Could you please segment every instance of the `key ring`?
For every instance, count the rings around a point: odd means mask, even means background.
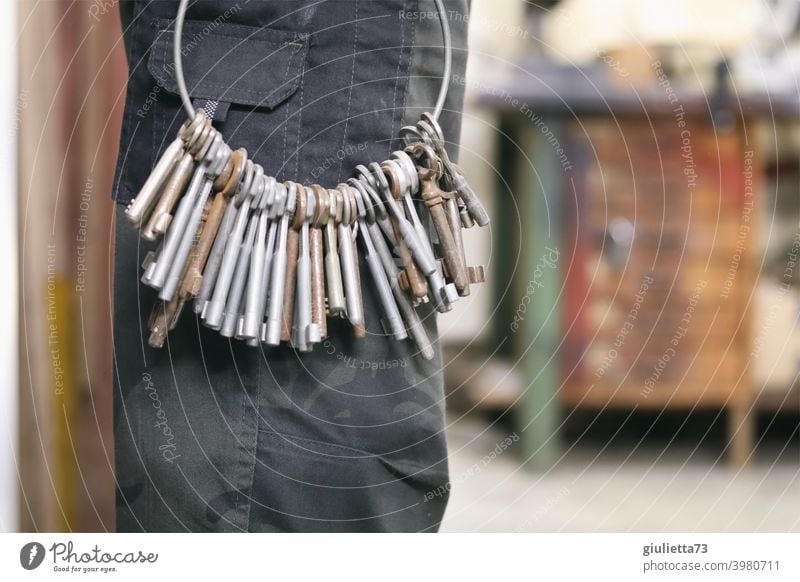
[[[181,48],[184,22],[188,6],[189,0],[180,0],[175,23],[175,30],[173,44],[173,55],[177,87],[184,108],[190,121],[194,121],[202,111],[194,108],[187,88],[183,69],[182,52]],[[434,0],[441,24],[444,50],[443,65],[443,77],[434,111],[431,115],[434,120],[438,120],[444,107],[447,97],[452,68],[452,36],[443,0]]]
[[[149,345],[161,348],[168,333],[176,325],[184,303],[191,300],[203,324],[225,337],[245,340],[249,346],[289,344],[299,352],[308,352],[327,335],[327,317],[342,317],[352,325],[354,338],[364,338],[367,334],[360,263],[372,281],[383,331],[397,340],[412,338],[424,358],[431,359],[436,355],[414,306],[430,301],[439,313],[449,311],[460,296],[469,295],[469,284],[485,281],[485,267],[467,265],[460,228],[488,224],[489,217],[458,167],[449,160],[439,119],[447,97],[452,57],[450,29],[442,0],[434,0],[440,16],[444,43],[444,72],[435,111],[423,114],[418,123],[400,128],[399,137],[405,148],[394,151],[388,161],[357,164],[353,175],[334,188],[289,179],[280,184],[240,148],[234,152],[211,122],[218,102],[212,101],[195,110],[185,84],[180,47],[188,0],[180,0],[173,44],[178,91],[188,117],[125,212],[128,220],[148,240],[165,237],[160,249],[146,256],[142,282],[158,291],[160,300],[151,316]]]

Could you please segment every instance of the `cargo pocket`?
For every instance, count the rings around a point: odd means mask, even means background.
[[[183,65],[187,89],[193,100],[219,101],[214,123],[232,149],[246,148],[250,157],[273,175],[279,175],[287,150],[292,151],[298,147],[301,119],[297,99],[305,68],[309,42],[307,34],[213,21],[186,20],[183,34]],[[127,152],[120,151],[120,202],[129,200],[144,182],[160,154],[173,139],[186,118],[179,95],[173,56],[174,21],[155,17],[149,24],[153,29],[154,39],[147,58],[147,70],[154,83],[148,95],[140,100],[133,119],[138,126]],[[149,153],[150,163],[141,163],[142,150]],[[123,163],[125,155],[132,155],[137,163]]]
[[[251,159],[261,164],[268,173],[279,177],[288,152],[298,147],[302,116],[297,113],[301,105],[297,99],[304,73],[309,41],[306,34],[259,27],[200,21],[186,21],[183,34],[183,65],[187,88],[192,99],[212,100],[220,103],[215,125],[221,132],[232,149],[246,148]],[[154,144],[160,146],[165,135],[172,136],[186,117],[180,106],[173,57],[174,28],[172,20],[156,19],[152,24],[159,30],[148,60],[148,69],[168,97],[165,107],[158,107],[154,122]]]

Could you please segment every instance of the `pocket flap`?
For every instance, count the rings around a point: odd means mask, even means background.
[[[184,73],[188,90],[192,97],[272,109],[293,94],[299,86],[308,48],[308,35],[265,28],[207,21],[187,20],[184,24],[182,44]],[[162,87],[172,93],[178,94],[173,55],[174,21],[157,18],[153,24],[159,31],[148,60],[148,70]]]

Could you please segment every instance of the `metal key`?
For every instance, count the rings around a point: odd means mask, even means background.
[[[451,278],[460,294],[465,295],[469,294],[468,280],[466,270],[466,266],[462,261],[462,256],[454,238],[446,212],[443,206],[444,201],[442,192],[437,183],[438,177],[435,171],[430,169],[421,169],[419,174],[422,185],[422,197],[428,208],[439,238],[444,260]]]
[[[266,320],[269,310],[268,303],[272,269],[276,246],[279,222],[285,208],[285,187],[279,184],[275,185],[276,201],[271,204],[268,217],[269,223],[264,261],[262,267],[262,292],[258,299],[257,312],[261,314],[258,329],[258,333],[256,337],[248,339],[247,344],[255,348],[261,342],[265,342],[267,330]],[[274,211],[276,204],[280,208],[279,212]],[[282,195],[282,199],[277,198]]]
[[[200,216],[196,211],[202,212],[202,206],[197,202],[210,192],[210,184],[208,178],[208,173],[212,163],[218,160],[216,155],[222,144],[219,134],[208,138],[214,145],[211,157],[206,155],[199,162],[186,193],[181,200],[170,228],[165,237],[163,247],[157,258],[146,270],[142,279],[144,283],[158,290],[163,288],[168,276],[171,272],[174,260],[181,246],[187,226],[196,219],[199,220]],[[212,149],[210,144],[208,149],[204,150],[206,154]],[[166,300],[172,299],[171,294]]]
[[[213,329],[218,329],[222,326],[225,314],[226,304],[237,263],[242,240],[249,221],[250,208],[253,200],[257,198],[264,186],[262,178],[264,169],[249,160],[245,172],[245,178],[235,201],[238,206],[237,212],[231,232],[228,236],[225,246],[222,260],[216,280],[211,300],[205,304],[201,313],[201,317],[206,325]]]
[[[151,333],[148,339],[148,346],[155,348],[162,348],[166,340],[168,334],[176,325],[182,311],[184,303],[180,298],[176,297],[171,302],[155,301],[149,320],[148,327]]]
[[[312,322],[319,326],[321,338],[327,337],[327,328],[323,239],[323,231],[330,222],[330,214],[331,202],[329,192],[324,188],[316,184],[311,187],[315,202],[315,209],[311,220],[309,234],[309,244],[311,279]]]
[[[372,276],[376,291],[384,312],[385,317],[382,321],[384,326],[384,330],[398,340],[405,340],[408,335],[388,281],[367,226],[368,220],[374,223],[375,217],[371,207],[363,201],[363,191],[355,190],[354,194],[358,209],[358,221],[359,227],[358,232],[365,252],[364,256]]]
[[[469,283],[474,282],[470,280],[470,272],[467,265],[462,233],[462,225],[457,202],[452,193],[441,193],[443,201],[443,205],[449,226],[449,229],[453,236],[454,243],[458,258],[459,263],[463,268],[466,279],[466,283],[463,288],[459,290],[459,295],[466,296],[470,295]]]
[[[281,341],[288,342],[292,341],[293,323],[295,315],[295,294],[296,290],[299,246],[299,233],[306,218],[307,210],[307,198],[304,187],[297,183],[291,183],[290,192],[294,194],[296,202],[291,227],[287,235],[286,250],[286,262],[284,292],[284,300],[282,316]]]
[[[154,241],[160,235],[166,232],[172,219],[171,211],[186,187],[194,169],[194,159],[191,153],[184,152],[173,172],[167,181],[162,193],[145,227],[140,234],[144,240]]]
[[[194,305],[194,313],[200,315],[213,292],[223,257],[225,247],[231,231],[236,220],[238,210],[234,204],[228,204],[215,238],[214,243],[204,269],[202,281],[200,290],[195,298]]]
[[[266,328],[262,334],[262,341],[268,345],[275,346],[280,344],[283,321],[283,316],[282,312],[285,299],[285,281],[286,283],[288,234],[290,230],[290,221],[294,215],[296,207],[296,185],[292,183],[278,184],[284,191],[277,196],[283,195],[286,201],[285,209],[280,220],[277,237],[275,254],[273,260],[270,284],[270,291],[267,309],[267,314]]]
[[[254,214],[250,218],[245,236],[240,246],[233,278],[225,305],[225,316],[219,331],[221,336],[231,338],[235,334],[240,315],[240,309],[251,265],[250,258],[254,245],[256,234],[259,224],[259,214]]]
[[[383,170],[378,165],[374,173],[376,178],[380,178],[379,191],[389,212],[397,241],[397,248],[405,268],[405,283],[414,296],[421,299],[427,297],[428,291],[423,273],[426,277],[435,270],[435,265],[425,251],[412,224],[407,220],[392,192]]]
[[[374,207],[377,221],[385,236],[394,249],[398,249],[398,244],[394,229],[387,210],[378,192],[380,188],[376,178],[371,170],[363,165],[358,165],[356,168],[357,177],[349,179],[348,184],[355,187],[355,182],[359,182],[366,188],[367,194],[364,202],[371,201]]]
[[[429,113],[423,113],[419,125],[429,132],[429,136],[438,156],[442,161],[446,173],[458,195],[464,203],[470,215],[479,226],[485,226],[489,224],[490,220],[489,216],[478,197],[472,190],[459,167],[450,160],[445,147],[443,132],[436,119]]]
[[[176,294],[180,283],[186,271],[189,257],[192,248],[196,243],[198,232],[207,201],[213,188],[213,184],[228,162],[231,152],[227,145],[222,140],[221,134],[217,133],[205,159],[210,161],[207,167],[203,182],[188,221],[184,227],[181,238],[176,251],[172,259],[168,274],[159,295],[160,299],[167,301],[172,299]]]
[[[126,209],[125,214],[130,224],[135,228],[139,229],[153,205],[162,187],[180,159],[183,151],[184,143],[179,136],[169,145],[137,195]]]
[[[399,270],[377,224],[372,224],[368,222],[367,227],[372,235],[372,239],[379,258],[386,274],[390,286],[395,297],[396,303],[402,315],[409,333],[416,343],[424,359],[431,360],[434,356],[434,351],[432,345],[419,317],[411,302],[410,298],[401,288],[399,282]]]
[[[347,311],[346,316],[353,326],[356,337],[363,337],[365,330],[363,301],[361,295],[358,269],[351,227],[355,223],[357,212],[357,207],[355,203],[355,198],[349,185],[340,185],[339,189],[342,194],[343,212],[343,217],[337,228],[338,241]]]
[[[197,315],[202,315],[215,290],[218,275],[224,259],[226,246],[239,219],[239,212],[244,199],[249,196],[253,181],[256,174],[256,167],[250,160],[246,160],[242,170],[242,175],[236,187],[235,194],[232,198],[232,202],[227,203],[221,223],[217,231],[212,248],[202,273],[202,282],[194,302],[194,310]]]
[[[296,278],[296,287],[295,312],[292,330],[292,343],[297,350],[303,352],[310,351],[312,344],[321,342],[321,331],[319,325],[313,321],[313,310],[312,299],[313,295],[310,244],[310,226],[316,211],[316,200],[312,190],[301,185],[297,185],[300,199],[305,199],[305,215],[300,225]]]
[[[327,286],[327,296],[328,310],[331,315],[339,315],[345,312],[346,308],[344,290],[338,249],[337,224],[341,222],[343,217],[343,210],[342,193],[338,190],[333,189],[328,191],[330,202],[329,219],[323,231],[324,236],[325,270]]]
[[[258,213],[256,237],[252,253],[250,258],[251,262],[247,284],[244,314],[241,323],[240,327],[237,331],[237,337],[248,339],[258,339],[264,316],[264,307],[261,301],[262,296],[266,295],[268,270],[265,274],[265,268],[267,249],[267,238],[270,227],[269,221],[270,205],[274,199],[276,182],[274,178],[267,177],[265,191],[255,209]]]
[[[429,238],[428,232],[420,220],[410,193],[413,182],[407,174],[408,164],[412,165],[419,184],[416,166],[407,154],[402,153],[408,161],[407,165],[396,161],[386,161],[380,167],[388,183],[392,197],[403,204],[406,216],[410,220],[419,241],[421,251],[425,253],[427,260],[421,263],[430,286],[431,296],[438,311],[443,313],[451,310],[453,302],[458,299],[458,293],[454,285],[446,283],[442,273],[438,266]]]
[[[195,164],[195,159],[200,159],[202,149],[210,145],[212,135],[215,131],[209,119],[200,114],[179,132],[179,137],[184,141],[184,153],[168,180],[147,222],[147,226],[142,231],[142,237],[146,240],[155,240],[160,234],[165,234],[172,220],[172,210],[183,192],[194,170]]]
[[[196,296],[202,287],[203,275],[210,252],[215,242],[231,197],[243,175],[246,159],[246,150],[241,149],[232,153],[224,171],[218,176],[213,185],[216,194],[205,219],[200,237],[191,252],[187,273],[184,278],[179,289],[179,296],[186,300]]]

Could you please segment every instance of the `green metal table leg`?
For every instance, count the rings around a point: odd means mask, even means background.
[[[539,124],[530,123],[521,133],[521,144],[531,161],[523,160],[520,169],[518,199],[523,224],[522,251],[522,265],[516,275],[516,294],[520,299],[520,310],[524,309],[514,342],[516,356],[527,387],[515,411],[516,422],[521,440],[523,459],[529,467],[538,469],[550,467],[560,455],[557,430],[560,420],[560,408],[557,391],[562,379],[557,351],[561,338],[562,318],[560,300],[562,289],[561,265],[566,258],[561,256],[562,234],[561,198],[564,194],[564,172],[555,147],[564,147],[562,136],[563,121],[551,118]]]

